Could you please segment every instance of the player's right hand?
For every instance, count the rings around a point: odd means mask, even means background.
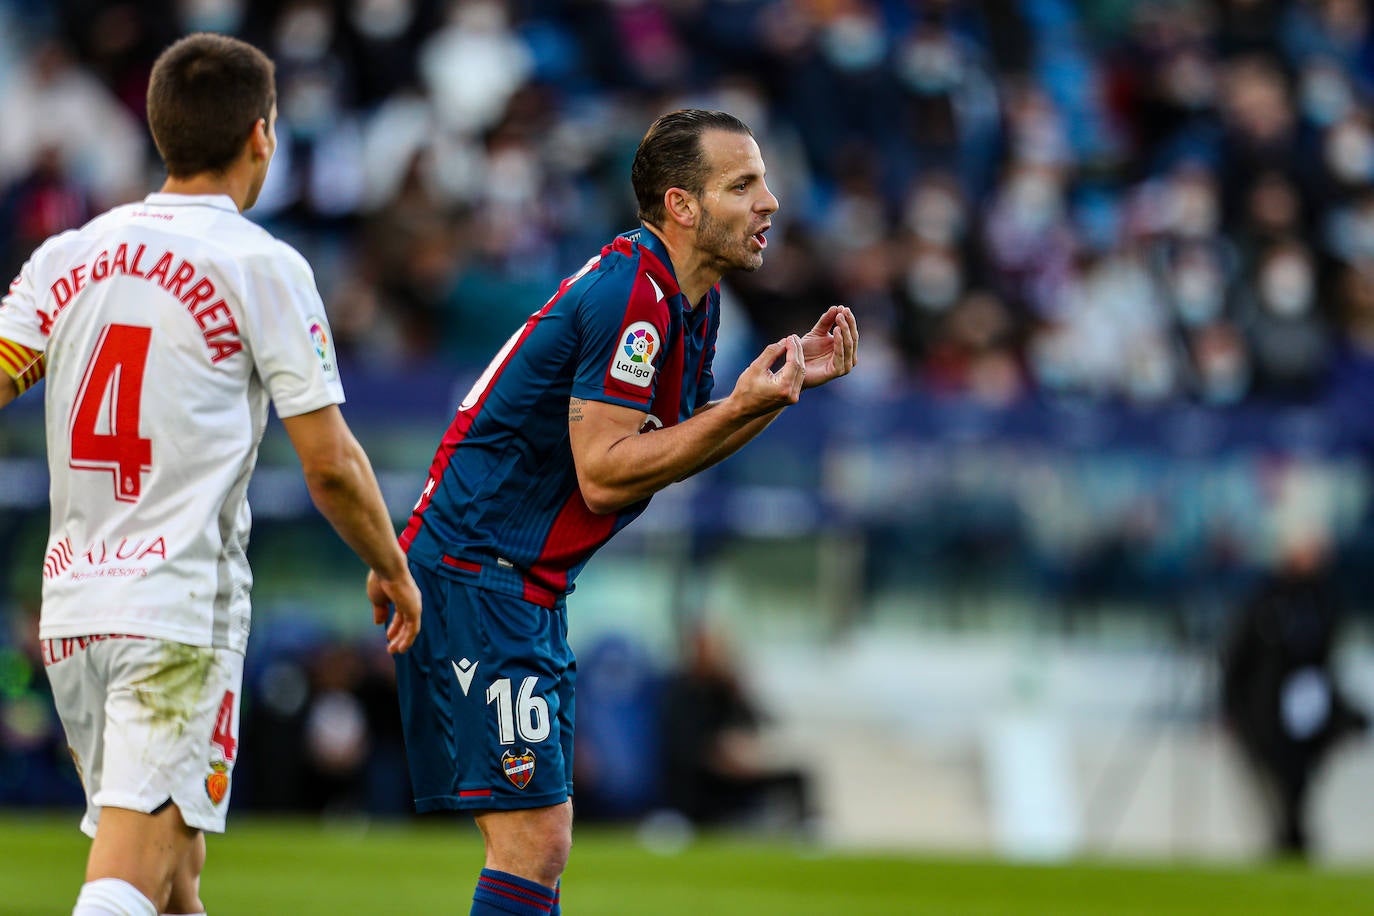
[[[731,395],[748,415],[760,416],[796,403],[799,398],[805,378],[805,369],[801,339],[796,335],[791,335],[767,347],[741,374]],[[771,368],[781,356],[784,361],[776,371]]]
[[[413,643],[421,628],[421,598],[419,590],[408,570],[403,570],[401,577],[384,578],[371,569],[368,574],[366,586],[369,599],[373,607],[375,624],[386,624],[389,608],[394,607],[395,611],[386,630],[388,653],[397,654],[407,651]]]

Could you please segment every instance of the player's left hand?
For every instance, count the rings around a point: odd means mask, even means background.
[[[856,363],[857,356],[858,334],[857,322],[851,310],[847,306],[836,305],[829,308],[821,317],[816,324],[801,340],[805,373],[804,388],[813,388],[849,373]]]

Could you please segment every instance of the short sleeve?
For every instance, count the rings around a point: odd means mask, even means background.
[[[580,341],[571,396],[587,400],[612,403],[647,411],[652,402],[657,382],[657,374],[667,342],[668,314],[662,291],[648,274],[636,272],[632,279],[623,279],[612,274],[591,285],[579,302],[578,324]]]
[[[296,416],[344,401],[344,395],[336,360],[332,333],[312,273],[304,258],[284,243],[276,242],[268,256],[247,261],[245,312],[248,318],[250,344],[255,367],[280,417]]]

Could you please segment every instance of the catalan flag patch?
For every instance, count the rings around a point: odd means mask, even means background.
[[[20,394],[35,384],[45,375],[45,360],[42,352],[19,344],[4,338],[0,338],[0,369],[15,380]]]

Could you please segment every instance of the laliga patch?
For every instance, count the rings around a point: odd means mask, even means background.
[[[528,748],[524,748],[518,753],[512,750],[507,750],[504,754],[501,761],[504,774],[515,787],[522,790],[528,785],[532,778],[536,763],[535,756]]]
[[[646,388],[650,386],[655,372],[653,361],[661,349],[660,333],[650,322],[640,321],[632,324],[626,329],[617,347],[609,373],[611,377],[635,386]]]
[[[207,795],[213,804],[217,806],[222,803],[228,791],[229,785],[228,767],[225,763],[215,762],[211,764],[212,772],[206,777],[205,784]]]
[[[326,378],[332,381],[337,377],[337,369],[332,342],[329,337],[327,325],[323,318],[316,317],[310,319],[309,332],[316,354]]]

